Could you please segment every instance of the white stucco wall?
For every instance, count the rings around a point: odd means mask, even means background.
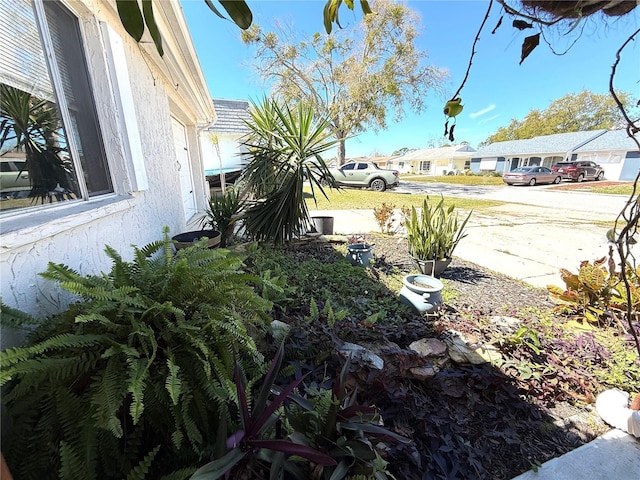
[[[220,160],[214,144],[209,137],[209,133],[205,131],[200,134],[200,140],[202,148],[203,161],[204,165],[204,170],[218,170],[222,162],[222,169],[240,169],[243,164],[241,156],[243,149],[240,143],[241,135],[224,135],[218,134],[218,144],[220,152]]]
[[[73,10],[81,15],[83,30],[90,38],[86,39],[94,92],[109,164],[116,191],[114,195],[84,201],[63,203],[51,208],[40,208],[0,216],[0,272],[2,301],[6,304],[37,316],[56,311],[64,307],[69,298],[38,274],[46,269],[48,262],[63,263],[84,274],[106,272],[111,266],[103,251],[107,243],[129,260],[132,256],[131,245],[143,246],[162,237],[162,226],[169,226],[172,235],[185,230],[188,221],[183,212],[177,161],[173,143],[170,119],[172,115],[187,126],[187,134],[198,207],[202,209],[207,202],[203,166],[197,139],[196,126],[199,120],[196,113],[188,109],[188,102],[182,101],[184,91],[166,83],[162,72],[124,32],[114,11],[105,7],[103,2],[72,3]],[[99,21],[108,22],[123,39],[148,186],[146,190],[132,191],[121,128],[116,120],[119,104],[109,79]],[[2,348],[13,341],[12,336],[3,331]]]

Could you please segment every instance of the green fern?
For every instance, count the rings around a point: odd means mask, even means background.
[[[257,349],[255,337],[262,335],[272,303],[255,293],[261,286],[261,278],[243,272],[243,258],[224,250],[193,247],[174,252],[166,229],[163,240],[135,249],[130,262],[109,246],[104,249],[112,264],[110,272],[85,276],[64,265],[50,264],[43,276],[76,296],[78,300],[58,315],[39,323],[19,312],[1,316],[2,326],[17,327],[36,324],[25,347],[7,349],[0,353],[0,382],[3,386],[2,401],[13,422],[12,433],[2,450],[17,478],[31,479],[66,478],[132,479],[143,478],[186,478],[204,458],[222,450],[227,433],[220,426],[238,427],[236,418],[228,409],[237,400],[233,374],[234,358],[238,358],[251,383],[265,371],[264,359]]]

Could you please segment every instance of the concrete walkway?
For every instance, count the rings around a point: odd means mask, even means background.
[[[558,269],[565,268],[576,273],[582,260],[592,261],[608,254],[609,247],[605,234],[612,225],[625,199],[614,196],[588,195],[568,196],[560,191],[548,196],[537,190],[531,204],[511,203],[473,214],[467,226],[468,236],[461,241],[455,252],[455,256],[540,288],[553,284],[564,287]],[[603,436],[566,454],[547,462],[535,471],[529,471],[512,480],[640,480],[640,441],[627,433],[613,429]],[[312,211],[312,216],[334,216],[334,234],[346,234],[379,232],[372,210]],[[479,197],[505,201],[518,189],[496,189]],[[531,191],[517,195],[530,196]],[[558,208],[568,204],[570,208]]]

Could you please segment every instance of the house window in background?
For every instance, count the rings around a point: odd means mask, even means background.
[[[430,172],[431,170],[431,161],[420,161],[419,170],[422,172]]]
[[[3,165],[0,181],[0,210],[5,211],[45,204],[84,199],[114,192],[104,150],[91,89],[77,18],[59,2],[36,0],[2,0],[0,5],[0,161]]]

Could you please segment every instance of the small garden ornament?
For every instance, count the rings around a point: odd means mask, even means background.
[[[373,255],[372,253],[373,245],[366,243],[365,234],[357,234],[348,237],[347,252],[346,258],[353,266],[358,266],[369,267],[373,259]]]

